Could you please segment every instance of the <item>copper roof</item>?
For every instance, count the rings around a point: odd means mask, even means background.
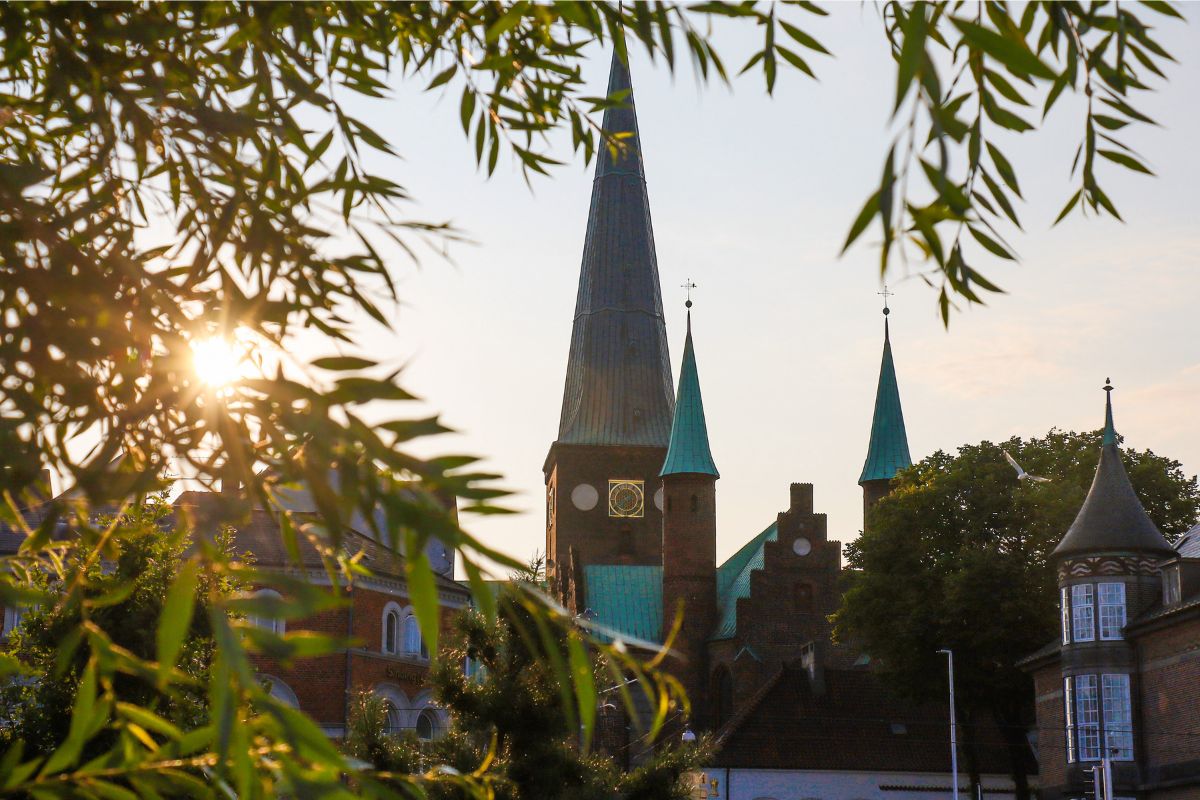
[[[667,446],[674,407],[674,396],[655,248],[636,117],[628,68],[614,53],[608,95],[623,95],[623,104],[604,111],[603,127],[618,136],[623,147],[615,156],[606,145],[600,147],[584,247],[558,436],[558,442],[576,444]]]
[[[897,471],[912,465],[890,342],[887,318],[885,316],[885,337],[867,457],[859,480],[859,484],[875,480],[889,480],[895,477]]]

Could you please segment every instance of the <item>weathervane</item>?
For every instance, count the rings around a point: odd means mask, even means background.
[[[887,316],[890,312],[890,309],[888,305],[888,298],[895,295],[889,291],[886,284],[883,284],[883,291],[876,293],[884,298],[884,303],[883,314]]]
[[[687,295],[685,305],[685,307],[690,309],[693,304],[690,298],[691,290],[697,288],[697,286],[689,277],[681,287],[686,289]]]

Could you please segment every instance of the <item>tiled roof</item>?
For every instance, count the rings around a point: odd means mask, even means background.
[[[663,619],[662,566],[622,565],[585,565],[584,570],[586,608],[592,621],[624,636],[656,643],[661,642]]]
[[[716,766],[751,766],[762,769],[860,770],[899,772],[950,772],[948,713],[944,704],[913,704],[892,693],[871,670],[825,670],[825,693],[814,692],[805,670],[786,665],[752,706],[725,731],[722,746],[715,759]],[[980,770],[986,774],[1007,774],[1010,768],[1007,750],[996,726],[984,722],[978,732],[977,749]],[[1033,773],[1032,762],[1024,766]]]
[[[1112,423],[1111,387],[1105,387],[1109,390],[1106,402],[1106,425],[1101,454],[1092,485],[1075,519],[1052,554],[1059,558],[1080,554],[1117,551],[1150,553],[1168,557],[1174,556],[1175,552],[1145,511],[1130,482],[1119,451]]]
[[[859,483],[876,480],[889,480],[895,477],[897,471],[912,465],[890,342],[887,320],[885,316],[885,339],[872,423],[868,452],[860,478]]]
[[[1175,543],[1174,548],[1182,558],[1200,558],[1200,524],[1197,524],[1182,535]]]
[[[664,476],[676,474],[705,474],[720,477],[711,453],[694,351],[691,327],[691,317],[689,308],[687,323],[687,332],[668,451],[660,474]]]
[[[737,628],[737,599],[749,597],[751,576],[753,571],[762,569],[764,564],[764,543],[768,541],[776,541],[778,537],[777,523],[773,523],[741,548],[717,569],[717,608],[718,620],[716,629],[713,634],[712,639],[727,639],[735,635]]]
[[[561,413],[558,442],[572,444],[666,446],[670,435],[674,396],[656,255],[637,124],[628,67],[614,54],[610,76],[609,97],[626,92],[621,105],[605,109],[603,127],[613,134],[628,134],[619,141],[626,147],[614,157],[607,145],[600,146],[583,255]]]

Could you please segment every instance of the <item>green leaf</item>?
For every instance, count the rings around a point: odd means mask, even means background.
[[[320,357],[311,362],[313,367],[330,371],[347,371],[364,369],[376,366],[377,362],[362,358],[349,356]]]
[[[802,46],[815,51],[826,55],[830,55],[829,51],[825,48],[814,38],[800,29],[786,21],[780,20],[780,24],[792,39]]]
[[[849,233],[841,251],[844,254],[858,237],[864,232],[870,222],[879,211],[879,200],[880,194],[877,190],[866,202],[853,223]]]
[[[977,241],[986,249],[995,255],[1008,260],[1015,260],[1013,255],[1002,245],[994,239],[973,226],[968,226],[968,230]]]
[[[986,147],[1002,179],[1018,197],[1022,197],[1015,172],[1010,163],[998,148],[994,146],[991,142],[987,142]]]
[[[156,637],[159,680],[162,684],[174,666],[192,620],[199,575],[199,564],[195,561],[188,561],[182,565],[167,594],[158,624]]]
[[[1078,202],[1082,196],[1083,190],[1081,189],[1075,192],[1053,222],[1052,226],[1056,226],[1058,224],[1068,215]]]
[[[591,663],[578,636],[573,633],[567,637],[569,662],[578,706],[580,723],[583,733],[582,750],[586,753],[590,746],[594,726],[596,707],[596,688]]]
[[[451,80],[457,71],[457,64],[453,63],[449,67],[437,74],[426,88],[426,92],[445,84]]]
[[[410,596],[424,641],[432,659],[436,659],[438,650],[439,622],[439,609],[436,585],[432,568],[424,551],[419,548],[419,538],[411,533],[406,536],[406,549],[405,570]]]
[[[1156,174],[1135,158],[1125,153],[1119,151],[1104,149],[1099,149],[1098,152],[1101,156],[1113,162],[1121,165],[1133,171],[1149,175]]]
[[[1034,54],[1023,41],[1015,41],[979,24],[961,18],[952,18],[952,22],[962,33],[969,45],[998,61],[1016,75],[1037,77],[1046,80],[1054,80],[1058,75]]]
[[[897,65],[897,86],[893,114],[899,109],[902,104],[925,53],[925,41],[928,31],[928,22],[925,2],[916,2],[908,11],[902,26],[904,37]]]

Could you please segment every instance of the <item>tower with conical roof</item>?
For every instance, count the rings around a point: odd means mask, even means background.
[[[670,433],[674,402],[664,316],[640,140],[627,64],[614,52],[607,92],[622,103],[606,110],[602,126],[617,137],[617,153],[602,145],[598,156],[581,268],[558,434],[544,465],[547,496],[547,560],[552,578],[574,560],[577,566],[598,563],[661,564],[661,485],[659,477]]]
[[[911,461],[890,340],[888,317],[890,310],[886,304],[883,310],[885,325],[883,350],[867,456],[858,482],[863,491],[864,513],[864,530],[868,509],[890,491],[891,483],[898,471],[911,465]]]
[[[715,626],[717,606],[715,484],[719,476],[710,448],[691,330],[691,301],[687,300],[688,323],[668,452],[661,471],[665,501],[662,532],[662,552],[663,642],[669,634],[677,613],[682,613],[675,648],[684,657],[671,665],[671,670],[682,684],[693,704],[693,714],[700,724],[707,705],[703,691],[707,688],[708,662],[707,642]]]
[[[1112,415],[1111,383],[1106,380],[1106,411],[1100,458],[1091,487],[1077,515],[1053,553],[1057,568],[1061,615],[1061,664],[1065,725],[1066,797],[1084,793],[1091,785],[1092,770],[1106,755],[1112,761],[1115,796],[1133,795],[1143,779],[1138,762],[1142,761],[1137,676],[1139,668],[1137,654],[1125,635],[1125,626],[1156,601],[1161,591],[1160,562],[1177,555],[1141,505],[1122,461]]]

